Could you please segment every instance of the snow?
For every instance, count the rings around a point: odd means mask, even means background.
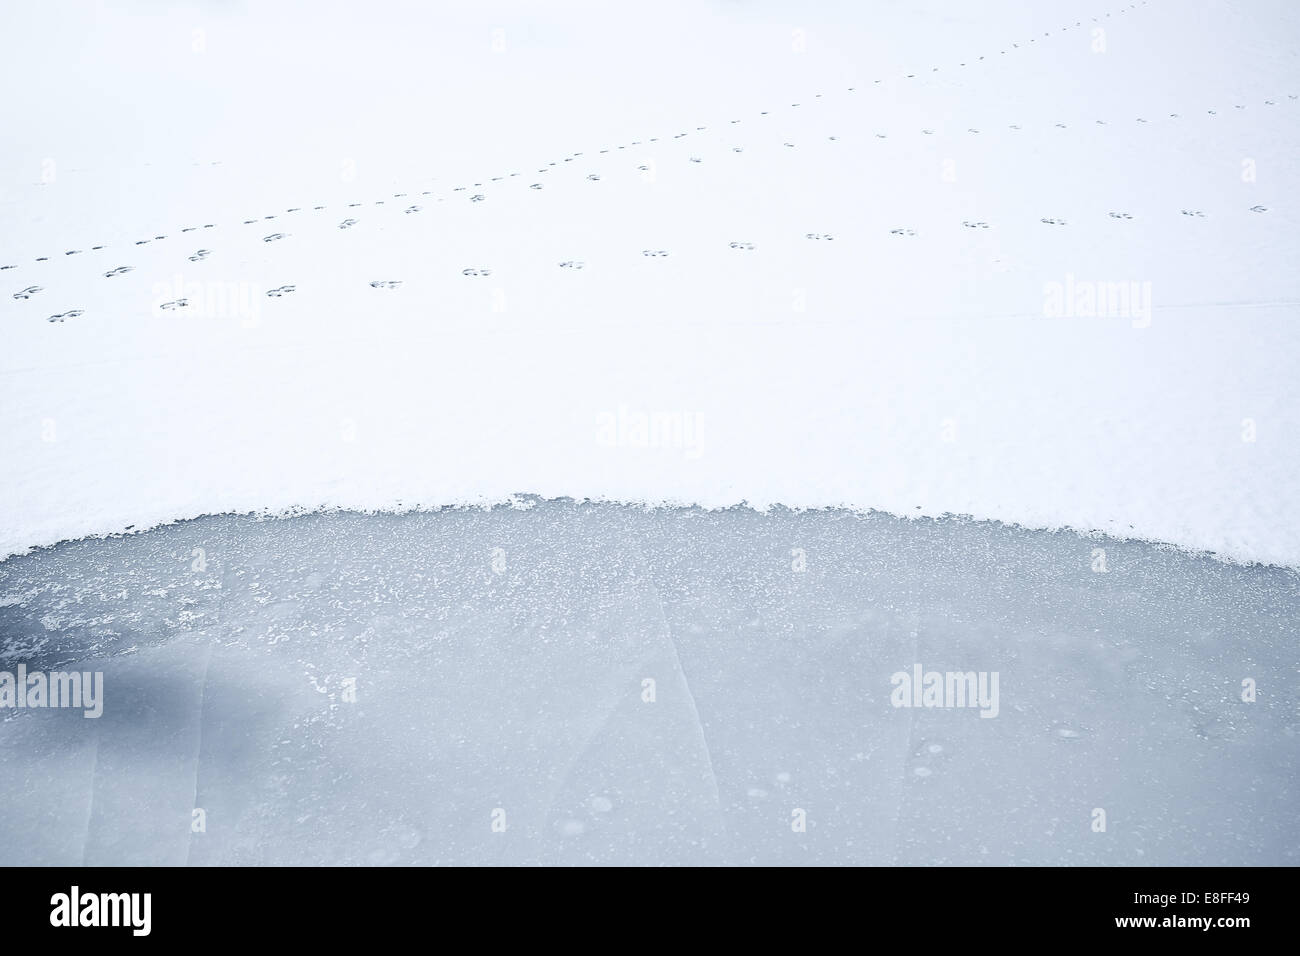
[[[0,18],[15,42],[0,71],[8,96],[0,113],[0,251],[3,335],[0,370],[0,553],[212,513],[333,507],[380,510],[505,501],[517,493],[648,503],[868,508],[912,517],[949,514],[1175,543],[1235,561],[1300,566],[1297,217],[1300,82],[1293,53],[1300,11],[1284,1],[1224,5],[1153,2],[1105,7],[1074,2],[898,5],[664,4],[638,18],[590,4],[319,4],[308,18],[284,9],[201,3],[147,16],[131,5],[7,4]],[[1134,283],[1129,306],[1112,315],[1048,315],[1051,290]]]

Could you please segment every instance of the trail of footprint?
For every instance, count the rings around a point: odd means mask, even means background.
[[[1119,9],[1117,12],[1122,13],[1140,6],[1145,6],[1148,0],[1139,0],[1139,2]],[[1082,21],[1075,21],[1072,26],[1068,24],[1060,28],[1057,32],[1063,33],[1071,29],[1076,29],[1082,27]],[[983,55],[976,57],[968,57],[966,61],[962,61],[958,64],[964,68],[967,61],[976,62],[983,61],[987,58]],[[575,157],[583,156],[583,152],[576,152],[565,158],[565,162],[571,161]],[[707,124],[694,127],[697,132],[707,131],[710,127]],[[909,79],[914,79],[918,74],[914,72],[903,75]],[[675,135],[674,138],[681,138],[687,136],[688,132],[682,132]],[[856,91],[857,87],[847,87],[846,92],[851,93]],[[480,196],[473,197],[474,201],[481,201],[487,197],[479,195]],[[1019,49],[1019,44],[1015,43],[1011,43],[1010,47],[1014,49]],[[640,140],[634,140],[631,145],[639,145],[644,141]],[[647,140],[649,142],[656,142],[659,137],[652,137]],[[814,98],[821,99],[823,94],[819,92],[815,94]],[[791,108],[798,108],[800,104],[798,102],[791,104]],[[257,220],[245,220],[243,224],[251,224]],[[881,84],[882,80],[878,78],[873,82],[876,84]],[[1050,36],[1052,32],[1048,31],[1043,34],[1044,37]],[[275,218],[273,214],[263,217],[267,219]],[[931,72],[937,72],[939,68],[933,66]],[[1092,22],[1099,22],[1098,17],[1093,17]],[[760,115],[768,115],[769,111],[762,111]],[[1001,55],[1006,55],[1006,49],[1000,51]],[[299,207],[294,207],[289,211],[298,211]],[[208,224],[203,228],[213,228],[212,224]],[[321,209],[326,208],[323,206],[316,206],[315,209]],[[374,204],[377,205],[383,205],[382,200]],[[549,166],[555,166],[556,162],[550,162]],[[359,203],[355,203],[350,206],[357,206],[362,205]],[[1110,17],[1111,13],[1106,13],[1104,17]],[[1036,38],[1031,38],[1030,42],[1036,42]],[[886,137],[882,134],[878,134],[881,139]],[[212,163],[212,165],[218,165],[220,161]],[[732,120],[731,123],[736,123],[740,120]],[[406,195],[403,193],[393,195],[398,196]],[[141,244],[150,241],[144,239]],[[510,173],[511,177],[518,174]],[[494,182],[501,177],[495,177]],[[156,238],[166,238],[164,235]],[[44,258],[36,261],[46,261]],[[607,152],[603,148],[600,152]],[[535,184],[534,188],[541,188]],[[971,132],[979,132],[976,130],[971,130]],[[619,146],[620,150],[625,147]],[[458,187],[459,190],[465,187]],[[147,166],[152,164],[144,164]]]

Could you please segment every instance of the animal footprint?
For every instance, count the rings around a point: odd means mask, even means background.
[[[274,233],[262,238],[264,242],[270,242],[285,238],[287,234],[279,233]]]
[[[756,247],[752,243],[744,242],[732,242],[728,245],[733,249],[746,250],[752,250]]]
[[[481,269],[467,268],[462,271],[462,275],[473,277],[484,276],[488,276],[492,273],[490,269]]]
[[[909,228],[897,228],[890,231],[892,235],[909,236],[915,236],[916,232]]]
[[[357,219],[348,218],[339,223],[338,228],[341,229],[349,229],[357,223]]]
[[[665,257],[669,254],[663,250],[643,250],[643,256],[652,257]]]
[[[65,252],[65,255],[71,255],[80,254],[81,250],[69,250]]]
[[[601,178],[599,174],[593,173],[587,175],[586,179],[590,181],[600,181]]]
[[[28,299],[33,295],[42,291],[42,287],[36,286],[31,286],[13,295],[13,298],[17,300],[23,300]]]
[[[1039,221],[1045,224],[1056,225],[1060,225],[1062,226],[1067,225],[1066,221],[1062,219],[1044,218]]]
[[[16,265],[5,265],[0,267],[0,271],[3,271],[16,268]]]
[[[1258,213],[1262,213],[1267,211],[1267,207],[1260,205],[1255,206],[1251,207],[1251,211]]]
[[[1131,220],[1133,217],[1129,214],[1125,212],[1109,212],[1108,216],[1115,219]]]
[[[530,188],[536,190],[540,190],[543,188],[543,184],[539,183],[530,184]]]
[[[78,317],[84,314],[83,310],[75,309],[67,312],[50,316],[47,321],[62,323],[65,319]]]
[[[189,261],[195,262],[204,260],[210,255],[210,251],[206,249],[199,249],[192,255],[188,257]]]
[[[420,212],[422,209],[422,207],[418,205],[412,205],[404,210],[404,214],[411,214]]]
[[[129,266],[120,266],[104,274],[105,277],[111,277],[127,273],[128,272],[133,271],[133,267]]]
[[[826,240],[828,241],[833,240],[833,236],[826,234],[807,233],[805,238],[813,240]]]
[[[369,283],[372,288],[395,289],[397,288],[403,283],[399,280],[376,280]]]
[[[1191,210],[1183,209],[1181,211],[1183,215],[1194,217],[1204,218],[1205,214],[1201,211],[1197,210]]]
[[[582,261],[571,260],[559,263],[560,268],[568,268],[578,270],[585,268],[585,263]]]
[[[266,295],[270,297],[279,297],[294,292],[296,287],[292,285],[286,285],[266,291]]]
[[[480,202],[486,199],[486,196],[483,194],[475,194],[470,197],[470,201],[475,202]]]
[[[963,221],[963,226],[970,228],[988,229],[989,227],[988,222],[978,221]]]
[[[180,299],[177,300],[161,304],[160,308],[164,310],[174,310],[178,308],[184,308],[188,306],[188,299]]]

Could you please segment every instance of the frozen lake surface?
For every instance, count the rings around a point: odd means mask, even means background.
[[[527,499],[520,506],[401,514],[326,513],[278,520],[209,516],[132,536],[69,542],[0,562],[0,640],[4,669],[103,671],[103,716],[53,709],[0,710],[0,864],[487,864],[492,863],[1297,864],[1297,675],[1300,587],[1292,570],[1231,565],[1150,544],[1010,528],[996,523],[818,512],[638,508]],[[927,670],[999,674],[996,718],[969,707],[892,707],[891,674]],[[1255,681],[1257,700],[1242,700],[1245,680]]]

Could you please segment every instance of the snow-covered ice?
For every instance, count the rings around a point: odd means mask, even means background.
[[[3,107],[3,350],[0,356],[0,553],[207,513],[326,506],[378,509],[501,501],[515,493],[706,505],[840,506],[910,515],[955,514],[1165,541],[1239,560],[1300,566],[1299,216],[1300,77],[1293,52],[1300,12],[1292,3],[1007,3],[968,5],[658,5],[650,18],[600,8],[403,4],[318,8],[308,20],[285,9],[202,5],[150,19],[113,11],[91,21],[76,4],[6,5],[7,35],[23,37],[0,66],[7,89],[39,71],[41,96],[10,97]],[[656,421],[692,437],[643,438],[637,423]],[[76,64],[48,71],[72,47]]]

